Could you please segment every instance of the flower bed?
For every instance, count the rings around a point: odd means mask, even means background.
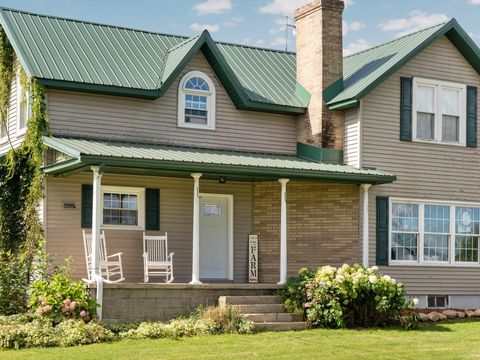
[[[307,269],[301,269],[297,278],[290,279],[281,293],[286,309],[292,311],[303,311],[310,327],[327,327],[331,328],[385,326],[399,322],[407,328],[414,328],[418,325],[416,312],[407,310],[415,304],[416,299],[407,298],[404,285],[379,272],[377,267],[365,268],[357,264],[352,267],[346,264],[338,269],[330,266],[321,267],[314,273]]]

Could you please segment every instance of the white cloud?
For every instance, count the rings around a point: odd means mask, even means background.
[[[342,25],[343,31],[343,35],[346,35],[348,32],[361,30],[362,29],[366,27],[367,26],[363,23],[357,21],[351,22],[343,21],[343,27]]]
[[[346,47],[343,50],[344,57],[345,56],[351,55],[353,54],[367,49],[371,47],[371,45],[367,40],[363,39],[359,39],[351,43]]]
[[[245,45],[256,46],[263,46],[265,45],[265,41],[261,39],[255,40],[251,38],[245,38],[240,42]]]
[[[393,31],[397,32],[396,36],[402,36],[433,25],[443,22],[449,19],[445,14],[434,13],[428,14],[422,11],[414,10],[408,14],[408,17],[402,18],[392,19],[385,22],[379,24],[379,26],[382,30],[386,32]]]
[[[472,5],[480,5],[480,0],[469,0],[468,3]]]
[[[239,17],[239,16],[237,17],[233,17],[223,22],[222,25],[225,27],[233,27],[238,25],[246,19],[243,17]]]
[[[196,23],[191,24],[190,27],[193,30],[197,32],[200,32],[204,30],[207,30],[212,33],[217,32],[220,28],[220,26],[216,24],[201,24],[194,22]]]
[[[288,16],[292,16],[295,10],[300,7],[312,1],[313,0],[270,0],[268,4],[263,6],[259,8],[260,13],[269,14]],[[345,8],[346,8],[354,4],[354,0],[344,0]]]
[[[279,34],[277,33],[283,32],[284,34],[285,30],[285,18],[279,18],[274,21],[275,25],[275,27],[269,29],[269,33],[272,35]],[[291,22],[290,20],[289,23]]]
[[[233,7],[231,0],[208,0],[196,4],[191,8],[196,11],[198,16],[209,14],[221,14],[226,12],[232,9]]]
[[[272,46],[281,46],[285,47],[285,38],[283,37],[277,37],[269,44]]]
[[[260,13],[266,14],[270,14],[288,16],[292,16],[295,9],[301,7],[312,0],[270,0],[268,4],[259,8]]]

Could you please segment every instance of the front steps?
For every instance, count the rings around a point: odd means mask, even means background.
[[[224,307],[230,305],[238,309],[243,315],[252,320],[257,331],[277,331],[300,330],[306,329],[307,325],[303,320],[303,315],[300,313],[290,313],[286,312],[278,296],[221,296],[219,299],[219,306]]]

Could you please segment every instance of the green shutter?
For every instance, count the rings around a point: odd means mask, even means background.
[[[376,199],[376,261],[377,265],[388,265],[388,244],[389,222],[389,201],[388,197],[377,196]]]
[[[145,213],[146,221],[146,230],[152,230],[156,231],[160,230],[160,189],[146,189],[146,202],[145,200],[146,208],[146,215]]]
[[[81,224],[82,228],[92,228],[92,221],[93,199],[93,185],[82,184],[81,211]]]
[[[400,140],[405,141],[412,141],[412,83],[412,78],[406,77],[401,77],[401,83],[400,106]]]
[[[467,94],[466,131],[467,131],[466,138],[466,143],[467,147],[477,147],[477,87],[471,86],[467,86]]]

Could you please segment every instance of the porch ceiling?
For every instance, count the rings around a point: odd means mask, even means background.
[[[67,155],[70,159],[46,166],[42,169],[46,174],[55,175],[67,175],[76,172],[89,170],[90,165],[105,165],[107,172],[172,176],[189,176],[191,172],[202,172],[206,177],[225,176],[242,179],[257,180],[277,179],[283,177],[294,179],[298,179],[348,183],[369,183],[373,184],[390,183],[396,179],[394,175],[375,169],[357,169],[350,166],[317,162],[303,159],[293,155],[272,154],[232,151],[161,145],[140,144],[87,139],[50,137],[45,137],[44,142],[48,147]]]

